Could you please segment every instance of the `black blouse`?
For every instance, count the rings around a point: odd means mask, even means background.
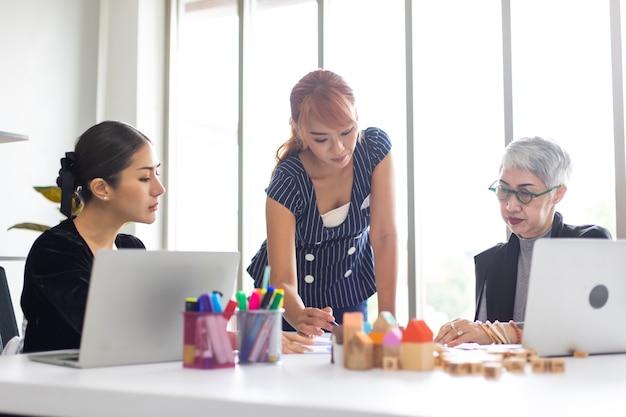
[[[84,239],[79,234],[72,220],[68,219],[56,226],[44,232],[35,240],[26,260],[21,305],[27,324],[24,336],[24,352],[79,348],[91,271],[94,256]],[[118,234],[115,243],[118,248],[130,248],[145,249],[144,244],[136,237],[126,234]]]

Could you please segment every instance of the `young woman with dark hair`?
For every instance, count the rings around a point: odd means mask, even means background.
[[[130,222],[151,223],[155,221],[159,198],[166,191],[158,177],[159,162],[150,140],[135,128],[125,123],[114,121],[105,121],[90,128],[79,137],[73,152],[68,152],[62,160],[57,183],[62,189],[62,211],[68,218],[56,226],[42,233],[33,244],[26,261],[21,305],[27,324],[24,336],[24,352],[79,348],[90,276],[94,255],[100,249],[134,248],[145,249],[144,244],[135,236],[118,233],[124,224]],[[77,197],[83,202],[83,208],[77,216],[71,216],[71,201]]]

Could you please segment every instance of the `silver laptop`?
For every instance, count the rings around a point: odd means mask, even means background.
[[[534,246],[530,274],[529,288],[522,343],[524,347],[537,349],[540,356],[569,356],[575,351],[597,354],[626,352],[626,245],[626,241],[582,238],[539,239]]]
[[[96,253],[92,270],[81,340],[80,349],[28,354],[29,360],[83,368],[174,361],[182,360],[183,334],[183,312],[185,305],[185,298],[215,291],[221,292],[224,306],[233,296],[239,262],[239,252],[208,252],[152,251],[133,249],[119,250],[102,250]]]

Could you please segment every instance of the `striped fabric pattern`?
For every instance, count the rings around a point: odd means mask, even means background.
[[[363,131],[361,140],[357,143],[354,154],[354,181],[349,212],[345,221],[336,227],[326,228],[317,207],[313,184],[297,155],[292,155],[277,167],[266,191],[267,195],[289,209],[296,218],[296,255],[299,293],[306,307],[322,308],[328,306],[335,308],[351,307],[367,299],[376,292],[373,254],[369,240],[369,226],[370,214],[369,199],[372,173],[377,164],[387,155],[391,148],[391,143],[386,133],[378,128],[368,128]],[[267,259],[266,240],[253,258],[247,270],[255,282],[256,288],[261,286]]]

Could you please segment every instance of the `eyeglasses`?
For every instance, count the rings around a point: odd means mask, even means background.
[[[496,197],[501,201],[507,200],[511,194],[514,194],[519,202],[523,204],[527,204],[531,202],[535,198],[539,197],[559,188],[562,185],[558,185],[538,194],[532,193],[526,189],[522,188],[517,191],[512,190],[500,184],[496,186],[497,180],[490,185],[489,190],[495,192]]]

